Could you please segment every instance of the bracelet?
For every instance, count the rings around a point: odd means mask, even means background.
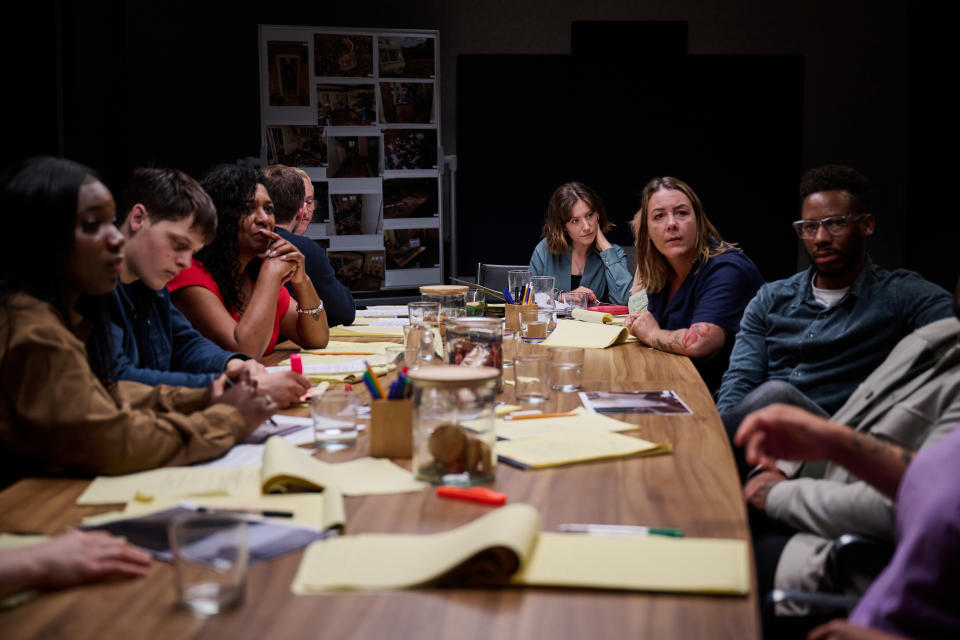
[[[297,303],[297,310],[298,314],[308,314],[312,316],[315,321],[320,321],[320,312],[325,308],[321,299],[315,308],[308,309],[304,309],[299,306],[299,303]]]

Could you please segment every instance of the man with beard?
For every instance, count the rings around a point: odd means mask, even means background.
[[[717,405],[731,439],[745,415],[774,402],[791,403],[826,417],[836,412],[868,374],[876,368],[901,338],[920,327],[952,315],[952,299],[944,289],[907,270],[885,271],[867,257],[866,239],[874,233],[875,221],[867,202],[869,184],[864,176],[848,166],[826,165],[809,170],[800,181],[801,219],[792,223],[811,260],[812,267],[789,278],[764,285],[746,308],[718,395]],[[746,468],[741,455],[737,456],[742,473]]]

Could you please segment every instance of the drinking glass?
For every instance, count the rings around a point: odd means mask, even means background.
[[[550,372],[551,360],[549,354],[541,353],[534,354],[521,354],[516,357],[514,368],[515,378],[515,392],[518,403],[530,407],[540,408],[548,401],[550,394]]]
[[[335,451],[345,449],[355,445],[358,433],[357,424],[357,396],[351,392],[338,390],[329,390],[321,395],[314,397],[311,404],[311,412],[314,424],[316,444],[329,451]]]
[[[510,293],[516,304],[520,304],[521,293],[525,285],[529,285],[532,277],[532,272],[529,270],[508,270],[508,285]]]
[[[189,514],[175,517],[168,526],[168,533],[174,559],[175,583],[178,605],[200,615],[213,615],[234,607],[243,601],[249,555],[247,523],[241,519],[227,514],[210,515],[202,514]]]
[[[584,357],[584,349],[576,347],[551,347],[549,351],[551,362],[551,370],[550,374],[551,388],[556,391],[571,392],[580,390],[582,384]]]

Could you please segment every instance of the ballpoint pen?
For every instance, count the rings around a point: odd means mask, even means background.
[[[623,525],[605,524],[565,523],[558,526],[559,531],[567,533],[580,533],[592,535],[621,536],[633,536],[656,535],[674,537],[683,537],[683,530],[676,528]]]

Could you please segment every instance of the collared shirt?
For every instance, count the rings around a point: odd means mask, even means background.
[[[621,246],[615,245],[601,253],[594,248],[588,250],[580,285],[592,289],[599,300],[606,300],[619,305],[626,305],[630,294],[633,277],[629,270],[626,256]],[[545,238],[536,247],[531,257],[529,268],[533,276],[553,276],[555,280],[555,287],[560,290],[572,290],[571,267],[572,254],[569,250],[559,255],[550,253]]]
[[[236,357],[247,359],[245,355],[226,351],[196,331],[184,315],[171,304],[169,290],[165,287],[157,292],[139,281],[118,285],[111,297],[110,305],[112,349],[114,360],[113,378],[117,380],[131,380],[151,385],[162,384],[192,387],[206,387],[222,372],[228,360]]]
[[[763,286],[745,310],[716,405],[721,413],[731,408],[753,389],[768,380],[783,380],[796,387],[830,414],[835,413],[856,388],[883,360],[900,339],[912,331],[934,321],[953,316],[952,297],[942,288],[925,280],[916,273],[904,270],[887,271],[878,267],[869,259],[843,299],[826,309],[814,299],[811,283],[814,268]]]
[[[0,483],[31,475],[60,474],[72,475],[121,474],[167,465],[183,465],[217,457],[245,436],[247,429],[240,413],[234,407],[219,403],[205,408],[204,390],[161,385],[154,387],[128,381],[118,382],[110,391],[104,387],[90,368],[83,343],[51,305],[25,294],[13,294],[0,309]]]

